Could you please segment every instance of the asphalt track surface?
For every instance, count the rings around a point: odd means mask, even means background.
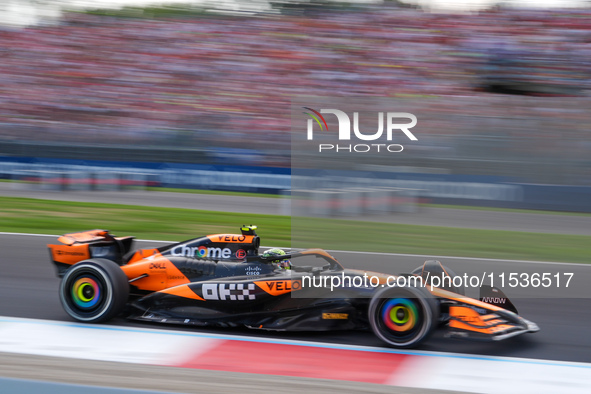
[[[443,330],[438,330],[433,337],[421,346],[420,350],[499,356],[582,362],[591,362],[591,337],[588,332],[591,322],[588,298],[546,298],[532,297],[513,299],[509,294],[522,316],[537,323],[541,328],[540,332],[521,336],[497,343],[469,341],[445,338]],[[0,268],[2,272],[0,279],[0,315],[17,317],[69,321],[73,320],[63,311],[58,298],[59,280],[49,259],[46,244],[55,241],[53,237],[0,234]],[[322,333],[274,333],[242,329],[197,329],[203,332],[223,334],[243,335],[381,347],[383,343],[370,332],[349,331]],[[425,258],[417,256],[376,255],[371,257],[373,264],[370,269],[387,273],[406,272],[421,264]],[[128,326],[183,330],[197,330],[194,328],[129,321],[123,318],[117,318],[111,324]],[[344,266],[354,268],[360,259],[357,254],[342,252],[334,254]],[[578,278],[591,280],[591,266],[570,264],[569,269]],[[482,259],[463,259],[450,264],[457,273],[463,269],[485,263]],[[161,246],[161,243],[147,242],[138,242],[138,247]],[[547,264],[529,264],[535,269],[548,270]],[[488,264],[503,264],[498,261],[489,261]],[[504,264],[516,264],[511,261]]]
[[[290,215],[288,201],[281,198],[270,198],[186,193],[134,191],[72,191],[64,192],[48,190],[41,190],[39,185],[33,185],[2,182],[0,186],[0,196],[33,198],[79,202],[100,202],[104,203],[181,208],[228,212],[279,215]],[[401,213],[370,216],[364,215],[360,220],[393,223],[464,228],[518,231],[560,234],[591,235],[591,215],[558,215],[539,213],[512,212],[424,207],[415,213]]]

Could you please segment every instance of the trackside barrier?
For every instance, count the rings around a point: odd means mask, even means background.
[[[364,215],[374,215],[387,214],[395,212],[416,212],[420,189],[396,188],[358,188],[336,189],[298,190],[285,191],[284,195],[291,195],[291,211],[294,216],[327,217],[354,217]]]
[[[67,190],[92,190],[91,173],[88,171],[68,171],[68,184]]]
[[[120,177],[119,173],[111,171],[101,171],[93,174],[93,184],[95,190],[105,190],[112,191],[121,189]]]
[[[37,177],[40,181],[40,188],[44,190],[65,190],[65,185],[66,180],[65,178],[66,174],[62,171],[51,171],[47,170],[45,171],[39,171]],[[34,174],[31,180],[35,180]]]
[[[134,188],[132,189],[144,190],[148,187],[157,184],[156,175],[137,172],[124,172],[120,174],[120,182],[121,188],[125,189]],[[151,181],[150,178],[155,179]]]
[[[424,190],[423,189],[403,188],[394,188],[393,193],[391,196],[390,206],[393,207],[395,212],[413,213],[418,211],[418,201],[419,197]]]
[[[389,213],[392,211],[391,202],[391,198],[395,191],[388,188],[376,188],[368,191],[364,197],[363,204],[364,211],[372,215],[377,215],[385,213]]]
[[[93,174],[103,171],[112,171],[121,174],[115,186],[102,183],[101,187],[119,190],[129,187],[140,188],[155,186],[277,194],[290,188],[310,191],[337,187],[341,189],[363,187],[369,191],[369,196],[364,190],[361,197],[364,214],[379,214],[383,212],[414,212],[417,208],[417,198],[437,204],[465,205],[487,207],[562,211],[591,213],[591,184],[584,178],[579,185],[531,184],[515,178],[483,175],[409,172],[405,173],[378,171],[342,171],[336,170],[310,171],[271,167],[160,163],[98,161],[93,160],[49,159],[26,157],[0,157],[0,179],[25,180],[45,189],[58,190],[90,190],[96,187]],[[339,211],[320,206],[323,215],[337,216]],[[353,197],[340,196],[339,199],[347,201]],[[20,184],[13,187],[29,187]],[[356,211],[349,204],[349,210]],[[352,214],[345,209],[345,215]]]
[[[19,187],[25,185],[43,190],[68,191],[112,191],[134,189],[145,190],[147,187],[159,185],[157,178],[154,174],[135,172],[111,171],[67,170],[22,170],[16,171],[12,174],[12,180],[20,181]]]

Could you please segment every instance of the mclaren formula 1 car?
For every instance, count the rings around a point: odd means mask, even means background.
[[[402,348],[416,346],[426,339],[437,326],[445,326],[450,336],[495,340],[500,340],[539,329],[535,324],[519,316],[514,306],[499,289],[485,286],[481,290],[481,300],[465,297],[463,289],[454,287],[450,280],[447,287],[430,287],[428,278],[456,276],[453,272],[438,261],[430,260],[411,273],[394,276],[345,268],[326,251],[319,249],[294,251],[281,256],[259,255],[260,240],[256,233],[256,226],[243,226],[240,234],[213,234],[157,248],[133,250],[133,237],[117,237],[104,230],[94,230],[60,236],[58,244],[47,245],[61,281],[58,295],[65,310],[75,320],[92,323],[105,322],[121,314],[136,320],[203,326],[244,327],[267,330],[290,331],[310,331],[370,329],[390,346]],[[291,269],[280,268],[280,261],[290,260]]]

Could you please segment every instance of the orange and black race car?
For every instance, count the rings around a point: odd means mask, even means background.
[[[454,287],[448,279],[448,287],[431,287],[433,277],[452,278],[456,275],[438,261],[430,260],[411,273],[393,276],[360,270],[346,269],[326,251],[319,249],[296,251],[282,255],[259,255],[260,240],[256,233],[256,226],[243,226],[240,234],[217,234],[204,236],[158,248],[133,250],[133,237],[117,237],[104,230],[94,230],[60,236],[60,244],[48,245],[52,259],[62,280],[59,291],[61,303],[68,314],[78,321],[93,323],[105,322],[120,314],[136,320],[202,326],[246,327],[265,330],[294,331],[318,331],[350,329],[370,329],[387,344],[400,348],[416,346],[427,338],[437,326],[445,326],[450,336],[495,340],[501,340],[524,333],[539,331],[537,325],[519,316],[514,306],[499,289],[487,286],[481,287],[481,300],[465,297],[463,289]]]

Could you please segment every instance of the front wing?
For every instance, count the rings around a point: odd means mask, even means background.
[[[461,305],[450,306],[450,315],[448,336],[466,338],[498,341],[529,332],[535,332],[539,331],[539,327],[534,323],[525,319],[510,311],[505,310],[489,311],[467,304]]]
[[[446,290],[435,288],[430,292],[435,296],[439,298],[441,303],[449,307],[449,330],[446,336],[475,339],[490,340],[498,341],[522,334],[527,333],[531,333],[539,331],[539,327],[534,323],[509,310],[487,303],[451,292]]]

